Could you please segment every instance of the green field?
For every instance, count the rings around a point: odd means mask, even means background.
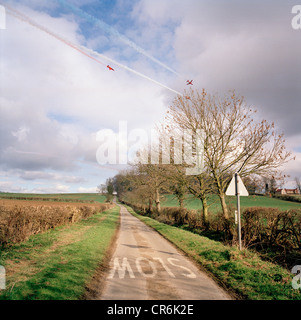
[[[46,198],[50,200],[50,201],[54,199],[58,199],[62,201],[65,200],[73,200],[78,201],[76,200],[85,201],[96,201],[101,203],[105,202],[106,198],[105,196],[97,193],[73,193],[51,194],[46,194],[24,193],[8,193],[0,192],[0,199],[3,198],[8,198],[16,199],[21,197],[24,198],[39,198],[44,199]]]
[[[294,202],[288,201],[265,196],[252,196],[254,195],[246,197],[240,197],[240,202],[242,210],[249,207],[266,207],[277,208],[281,211],[283,211],[295,208],[297,209],[301,209],[301,203]],[[186,208],[195,210],[202,209],[202,204],[201,200],[196,199],[191,196],[187,196],[187,198],[184,203]],[[209,211],[214,213],[221,211],[221,208],[218,196],[214,195],[211,195],[208,202],[210,206]],[[161,203],[162,207],[170,207],[179,206],[178,202],[174,195],[165,195]],[[227,196],[226,199],[227,204],[231,207],[236,208],[236,196]]]

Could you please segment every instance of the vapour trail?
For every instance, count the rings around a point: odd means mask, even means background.
[[[100,28],[104,31],[118,38],[123,42],[139,53],[145,56],[154,62],[163,67],[167,70],[177,75],[178,75],[177,72],[172,69],[151,55],[142,48],[137,45],[132,41],[125,36],[121,34],[115,29],[101,20],[91,15],[79,8],[72,5],[64,0],[56,0],[64,6],[70,9],[76,14],[92,23],[96,26]]]
[[[177,94],[182,96],[183,95],[179,92],[175,90],[170,88],[163,84],[145,75],[126,66],[114,60],[99,53],[95,51],[82,46],[79,46],[88,52],[95,55],[99,57],[115,64],[121,68],[122,68],[130,72],[148,80],[151,81],[156,84]]]
[[[58,36],[52,32],[45,28],[41,26],[34,22],[30,19],[16,10],[6,5],[7,8],[13,12],[7,11],[7,13],[24,22],[26,22],[35,27],[41,30],[54,37],[58,40],[66,44],[72,48],[78,51],[96,62],[100,64],[105,66],[105,64],[100,61],[89,55],[85,52],[79,48],[75,45],[64,39]]]
[[[94,55],[111,62],[126,70],[130,72],[146,79],[164,88],[177,94],[182,96],[182,94],[174,90],[155,80],[126,66],[114,60],[84,46],[78,46],[66,40],[45,28],[33,21],[31,19],[5,4],[5,6],[11,11],[6,12],[11,15],[24,22],[26,22],[35,27],[43,31],[76,50],[93,60],[105,66],[105,64],[87,53],[88,51]]]

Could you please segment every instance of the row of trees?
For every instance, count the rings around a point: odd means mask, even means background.
[[[160,211],[160,194],[168,192],[172,192],[177,198],[181,207],[187,192],[202,201],[202,215],[205,225],[208,224],[209,204],[208,197],[213,193],[218,195],[225,221],[229,219],[230,215],[225,198],[225,191],[234,173],[238,171],[249,189],[255,190],[262,178],[276,181],[284,176],[278,169],[291,159],[291,153],[286,150],[284,136],[276,132],[274,123],[270,123],[266,120],[260,120],[254,108],[248,106],[244,98],[231,92],[222,97],[208,94],[205,90],[199,91],[190,90],[182,96],[178,96],[168,109],[165,119],[157,128],[158,136],[157,143],[138,152],[136,161],[131,164],[131,169],[118,175],[113,178],[113,185],[119,196],[130,198],[134,201],[142,203],[148,202],[148,210],[152,212],[154,202],[157,211]]]
[[[108,178],[105,184],[101,184],[97,186],[97,192],[98,192],[106,196],[106,202],[110,202],[111,203],[114,197],[114,185],[113,183],[114,179],[112,178]]]

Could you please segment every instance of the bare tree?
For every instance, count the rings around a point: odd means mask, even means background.
[[[277,182],[274,176],[268,176],[270,177],[263,176],[265,177],[262,177],[265,193],[271,195],[276,193],[277,187]]]
[[[203,114],[197,113],[194,107],[185,99],[179,97],[174,107],[170,107],[169,111],[167,111],[165,126],[163,125],[160,131],[162,142],[172,138],[172,143],[166,142],[165,152],[170,154],[171,165],[174,169],[170,171],[169,179],[177,183],[178,186],[182,186],[182,190],[186,190],[196,198],[201,200],[202,206],[202,216],[205,227],[209,227],[209,209],[210,205],[208,199],[209,194],[213,192],[213,181],[207,169],[205,168],[201,158],[203,153],[203,143],[205,142],[203,135],[204,119]],[[175,150],[176,139],[178,144],[178,150]],[[202,148],[201,152],[200,147]]]
[[[255,175],[250,175],[252,176],[247,176],[242,178],[244,184],[250,195],[254,195],[262,189],[261,184],[261,179]]]
[[[101,193],[102,194],[106,193],[106,185],[105,184],[101,184],[97,186],[97,192]]]
[[[137,161],[131,164],[135,173],[133,181],[134,181],[137,188],[143,188],[149,200],[149,211],[152,212],[152,207],[154,201],[155,203],[156,209],[159,213],[161,210],[161,193],[163,190],[167,190],[166,182],[167,180],[165,167],[159,164],[151,164],[150,154],[148,151],[148,147],[139,151],[140,155]]]
[[[177,97],[169,110],[169,118],[171,123],[182,128],[189,128],[193,130],[202,129],[204,133],[204,163],[214,182],[216,190],[220,200],[225,219],[229,219],[229,214],[225,199],[225,190],[231,178],[235,172],[239,172],[242,177],[254,174],[276,177],[278,173],[277,169],[289,160],[291,154],[286,151],[283,135],[275,133],[274,123],[269,123],[265,120],[259,121],[255,119],[256,110],[247,105],[244,98],[237,96],[234,91],[222,98],[215,95],[210,95],[204,90],[201,92],[191,90],[188,94],[184,94],[184,97]]]

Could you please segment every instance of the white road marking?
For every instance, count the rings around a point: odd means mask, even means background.
[[[155,264],[152,260],[159,262],[163,267],[170,277],[175,278],[176,277],[169,267],[164,263],[162,259],[158,257],[155,257],[151,260],[144,257],[139,257],[135,259],[135,265],[137,270],[143,277],[148,278],[153,278],[157,275],[158,271]],[[128,261],[126,257],[122,258],[121,264],[119,260],[120,258],[116,257],[113,262],[113,265],[109,274],[108,279],[114,278],[117,272],[119,279],[124,279],[127,271],[130,278],[135,278],[135,275],[129,261]],[[188,268],[173,262],[181,260],[173,258],[168,258],[167,260],[172,266],[186,271],[186,273],[180,273],[185,277],[193,279],[197,276]],[[151,268],[147,268],[152,272],[147,272],[143,271],[143,265],[145,266],[146,264]]]
[[[168,262],[174,266],[178,267],[185,270],[189,272],[188,274],[183,273],[181,274],[189,278],[196,278],[196,275],[189,269],[183,266],[178,265],[173,263],[172,260],[176,261],[180,261],[179,259],[171,258],[166,259],[168,260]]]
[[[126,257],[123,258],[122,264],[120,267],[119,260],[117,257],[114,260],[114,265],[109,276],[108,275],[108,279],[112,279],[114,276],[117,269],[120,280],[121,278],[122,280],[125,276],[126,270],[128,271],[130,278],[135,278],[134,274],[130,265]]]
[[[153,258],[153,260],[155,260],[159,261],[167,272],[171,277],[175,278],[175,276],[163,261],[161,258]]]
[[[136,265],[137,269],[140,273],[142,275],[147,278],[153,278],[157,273],[156,267],[155,266],[153,262],[143,257],[138,257],[136,260]],[[150,265],[153,272],[149,274],[150,273],[145,273],[142,269],[140,262],[144,260]]]

